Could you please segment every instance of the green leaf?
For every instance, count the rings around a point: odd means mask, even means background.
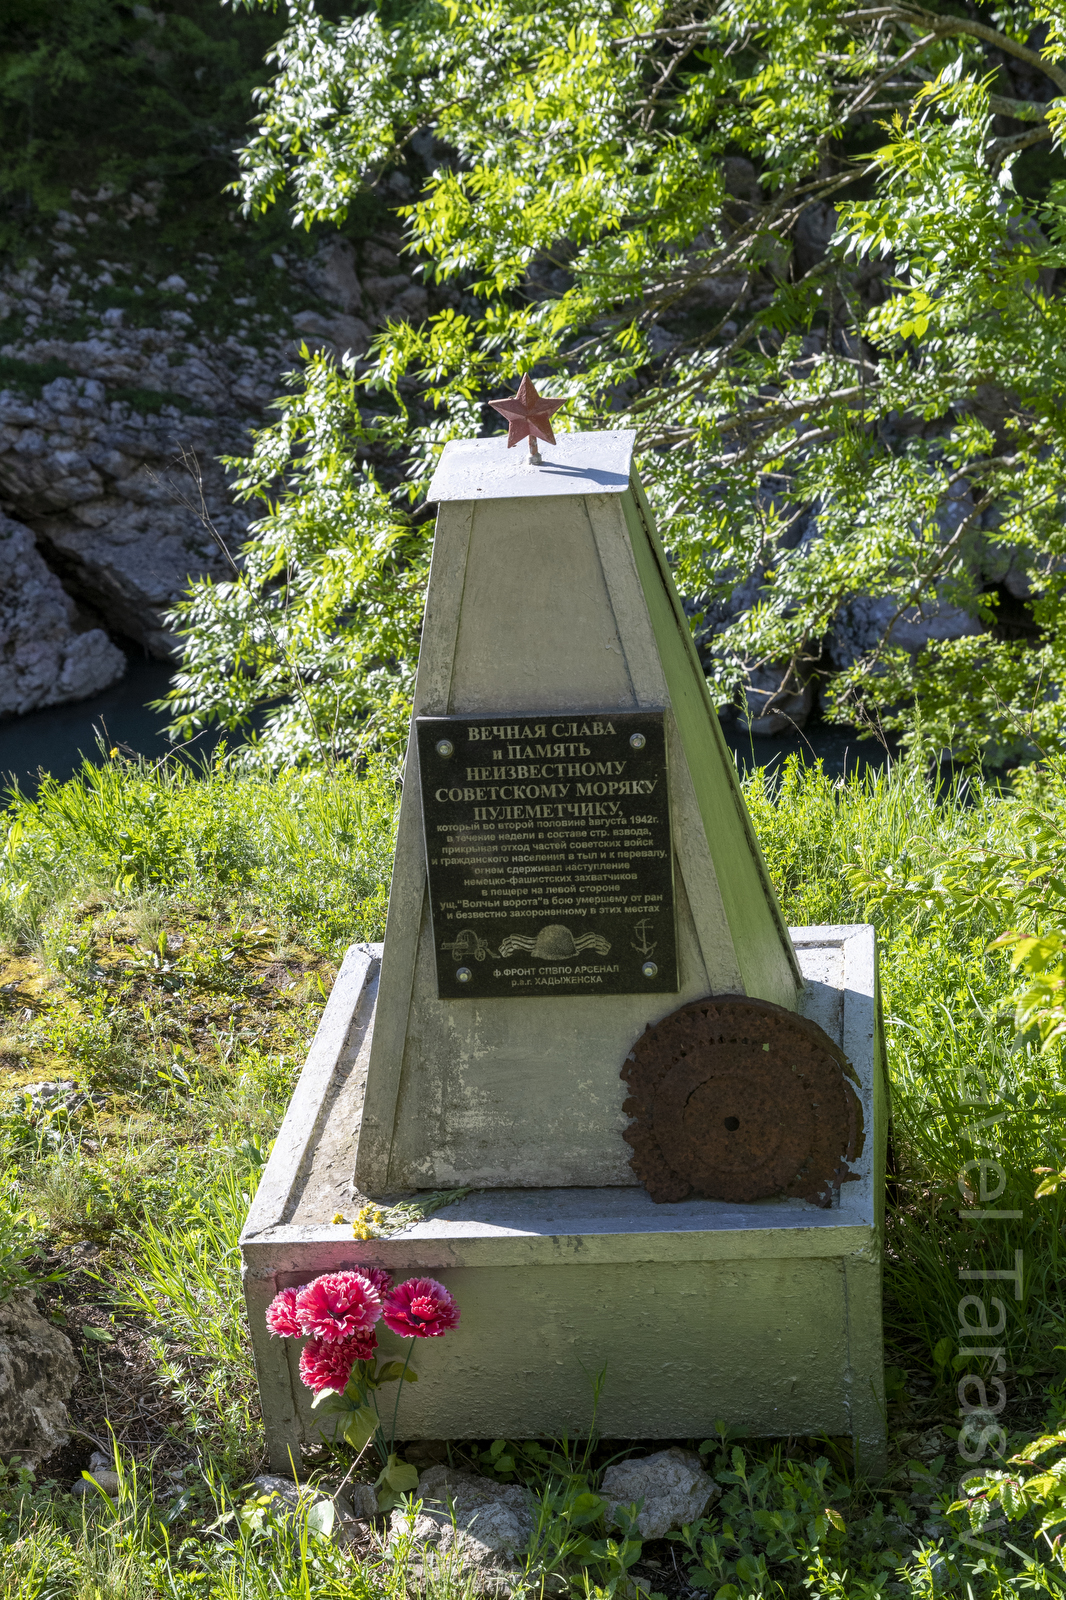
[[[346,1412],[357,1408],[343,1390],[325,1389],[316,1393],[310,1405],[312,1410],[321,1410],[326,1414]]]
[[[375,1374],[378,1383],[385,1383],[399,1380],[404,1369],[404,1362],[396,1360],[380,1363]]]
[[[167,697],[176,731],[260,724],[244,755],[269,765],[327,762],[402,737],[409,713],[432,535],[419,506],[441,445],[480,431],[482,398],[527,369],[550,373],[574,429],[638,425],[642,471],[682,594],[704,596],[707,609],[746,592],[747,610],[725,606],[706,636],[706,670],[720,703],[748,695],[751,663],[778,664],[806,692],[817,640],[834,640],[824,687],[829,714],[904,735],[914,747],[990,762],[1062,747],[1066,660],[1062,519],[1066,482],[1062,407],[1066,296],[1050,285],[1066,264],[1062,191],[1047,174],[1012,190],[1012,155],[997,148],[991,82],[951,7],[924,39],[895,24],[871,32],[871,11],[809,1],[698,8],[684,25],[687,57],[671,64],[671,14],[663,9],[558,2],[543,38],[525,0],[450,0],[442,5],[364,8],[355,27],[303,21],[280,47],[241,161],[240,192],[253,211],[296,195],[296,221],[338,224],[363,193],[360,175],[405,164],[409,129],[428,126],[462,158],[417,174],[398,219],[423,280],[462,288],[463,307],[418,308],[383,330],[363,370],[316,353],[236,471],[239,497],[262,505],[231,581],[196,580],[166,619],[182,640],[183,667]],[[1008,56],[1047,19],[1040,7],[983,8],[982,47]],[[1026,592],[1033,637],[1021,641],[993,624],[992,586],[1012,565]],[[1063,132],[1062,86],[1036,66],[1032,100],[1012,102],[1021,119]],[[873,146],[842,107],[868,104],[889,83],[898,109]],[[833,240],[800,248],[787,195],[802,195],[810,216],[837,211]],[[1056,976],[1047,970],[1027,990],[1038,1029],[1066,1020]],[[694,284],[746,286],[732,308],[692,304]],[[944,626],[923,649],[900,642],[926,607]],[[982,421],[989,388],[1010,389],[1009,420]],[[37,139],[8,140],[18,164],[35,161]],[[538,274],[566,240],[566,277]],[[841,165],[825,167],[825,141],[840,141]]]
[[[593,1492],[584,1492],[575,1497],[566,1507],[566,1515],[571,1524],[576,1527],[584,1526],[601,1518],[606,1512],[606,1501]]]
[[[622,1543],[619,1553],[623,1567],[628,1568],[639,1560],[643,1551],[643,1542],[639,1539],[627,1539]]]
[[[394,1492],[401,1495],[409,1492],[417,1487],[419,1476],[418,1470],[413,1466],[403,1461],[393,1453],[389,1458],[382,1475],[389,1486]]]
[[[363,1405],[356,1410],[351,1419],[344,1427],[343,1436],[346,1442],[357,1452],[361,1452],[374,1436],[380,1424],[377,1413],[369,1406]]]
[[[81,1476],[82,1480],[91,1483],[98,1493],[105,1495],[110,1501],[111,1497],[109,1491],[105,1490],[99,1485],[91,1471],[83,1469]]]
[[[329,1538],[333,1531],[336,1519],[336,1512],[333,1502],[327,1498],[323,1498],[313,1504],[307,1514],[306,1523],[309,1532],[324,1538]]]
[[[106,1330],[90,1325],[83,1325],[82,1330],[83,1337],[89,1340],[104,1343],[115,1343],[115,1335]]]

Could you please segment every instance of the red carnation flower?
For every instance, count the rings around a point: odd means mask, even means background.
[[[393,1279],[391,1273],[382,1268],[360,1268],[361,1273],[367,1278],[382,1297],[393,1287]]]
[[[412,1279],[399,1284],[386,1298],[383,1308],[384,1321],[392,1331],[402,1336],[427,1337],[440,1336],[459,1323],[460,1311],[451,1295],[439,1282],[429,1279]]]
[[[301,1333],[326,1341],[340,1341],[369,1330],[381,1315],[381,1296],[371,1281],[361,1273],[350,1271],[322,1275],[299,1291],[294,1306]]]
[[[349,1381],[353,1367],[358,1360],[367,1359],[376,1342],[376,1337],[372,1333],[341,1340],[309,1339],[300,1355],[299,1374],[304,1384],[317,1395],[327,1391],[342,1392]]]
[[[267,1308],[265,1315],[266,1322],[272,1334],[281,1337],[299,1337],[302,1331],[297,1318],[296,1311],[297,1289],[288,1287],[278,1293]]]
[[[372,1329],[353,1337],[351,1342],[354,1349],[356,1361],[366,1361],[371,1360],[378,1344],[376,1333]]]

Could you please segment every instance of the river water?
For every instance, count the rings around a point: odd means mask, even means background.
[[[94,762],[107,759],[107,752],[116,746],[125,752],[159,760],[173,750],[162,730],[165,718],[146,704],[164,695],[172,669],[167,664],[131,654],[128,673],[117,685],[84,702],[41,710],[0,723],[0,785],[14,781],[25,791],[33,792],[44,773],[63,781],[74,773],[85,757]],[[723,730],[741,768],[777,765],[793,752],[809,763],[821,758],[827,773],[835,777],[859,768],[883,766],[886,756],[874,741],[860,741],[855,729],[813,721],[803,731],[778,738],[755,738],[727,725]],[[201,736],[187,753],[193,756],[211,754],[221,737],[216,731]]]
[[[21,789],[33,791],[43,773],[64,781],[79,768],[85,756],[95,763],[107,759],[107,751],[117,746],[126,753],[160,759],[173,749],[162,730],[165,719],[159,712],[148,709],[148,702],[161,697],[168,687],[172,670],[169,664],[130,654],[128,671],[121,681],[99,694],[81,702],[38,710],[22,717],[0,722],[0,782],[17,782]],[[202,742],[207,751],[213,750],[219,738],[215,733]]]

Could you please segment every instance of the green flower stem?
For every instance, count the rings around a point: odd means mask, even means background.
[[[390,1457],[395,1453],[395,1438],[400,1398],[402,1394],[402,1388],[413,1349],[416,1335],[412,1335],[409,1342],[404,1364],[398,1383],[396,1400],[393,1414],[389,1452]]]

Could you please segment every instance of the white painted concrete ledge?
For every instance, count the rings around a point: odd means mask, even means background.
[[[885,1454],[880,1251],[887,1109],[873,930],[861,925],[790,930],[805,981],[804,1010],[839,1042],[859,1074],[866,1136],[857,1176],[829,1211],[804,1201],[769,1200],[745,1206],[698,1200],[656,1206],[641,1187],[494,1190],[475,1193],[386,1240],[354,1241],[349,1224],[332,1224],[334,1213],[353,1213],[352,1169],[372,1027],[382,946],[355,946],[345,957],[247,1220],[241,1242],[249,1312],[272,1461],[280,1469],[318,1427],[296,1373],[296,1346],[267,1337],[262,1311],[278,1288],[347,1266],[381,1265],[405,1277],[422,1271],[444,1279],[463,1306],[463,1323],[447,1341],[428,1341],[421,1383],[403,1397],[407,1437],[543,1436],[587,1427],[585,1370],[609,1362],[618,1383],[606,1389],[598,1425],[607,1436],[671,1438],[706,1433],[721,1416],[754,1434],[851,1433],[867,1472],[876,1473]],[[664,1357],[661,1379],[655,1379],[655,1351]]]
[[[445,447],[433,477],[427,497],[430,502],[465,501],[625,493],[629,486],[635,430],[619,430],[570,434],[558,433],[556,446],[539,441],[541,463],[531,462],[526,441],[508,449],[506,434],[449,442]]]

